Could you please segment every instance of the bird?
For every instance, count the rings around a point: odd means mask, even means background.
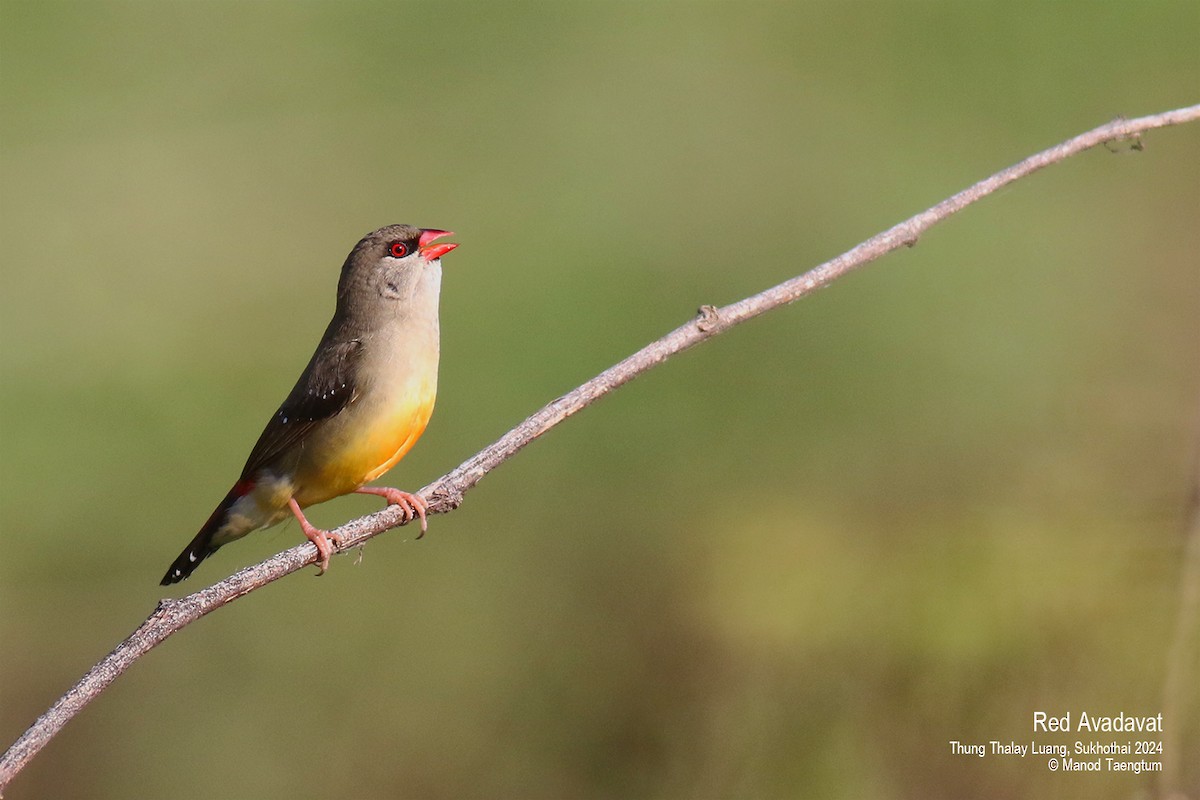
[[[399,224],[386,226],[364,236],[350,252],[340,271],[335,312],[303,373],[258,438],[237,481],[161,579],[164,586],[181,582],[221,546],[295,516],[304,535],[319,550],[318,574],[325,574],[334,547],[343,545],[340,535],[312,526],[302,509],[353,492],[376,495],[403,509],[406,523],[418,518],[425,533],[427,504],[420,496],[388,487],[366,486],[392,468],[420,438],[430,420],[436,398],[439,355],[439,302],[442,258],[459,244],[440,241],[454,232]]]

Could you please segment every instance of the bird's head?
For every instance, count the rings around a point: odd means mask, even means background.
[[[441,272],[440,258],[457,247],[457,243],[437,242],[442,238],[453,234],[444,230],[418,228],[407,225],[391,225],[374,231],[361,239],[351,252],[343,266],[338,288],[338,307],[340,312],[359,313],[376,308],[386,308],[406,314],[413,305],[432,305],[435,309],[440,288]]]

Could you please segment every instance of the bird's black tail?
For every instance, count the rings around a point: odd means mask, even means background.
[[[229,509],[237,500],[248,492],[250,487],[244,482],[240,481],[230,491],[186,548],[180,553],[162,578],[160,585],[167,586],[183,581],[192,573],[203,560],[217,551],[221,545],[213,543],[214,536],[224,523]]]
[[[175,560],[161,580],[160,585],[167,586],[185,580],[204,559],[216,552],[219,547],[211,545],[212,531],[202,530],[180,554]]]

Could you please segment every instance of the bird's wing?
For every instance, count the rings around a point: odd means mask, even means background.
[[[319,347],[308,366],[287,398],[262,432],[247,461],[242,474],[243,478],[252,478],[254,474],[300,440],[319,423],[340,413],[358,397],[358,388],[355,382],[356,368],[364,348],[362,341],[353,339],[348,341]]]

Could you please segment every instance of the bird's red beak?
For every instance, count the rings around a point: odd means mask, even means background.
[[[440,238],[454,235],[453,232],[431,229],[423,229],[418,241],[420,253],[425,260],[432,261],[437,259],[456,248],[459,243],[433,243]]]

